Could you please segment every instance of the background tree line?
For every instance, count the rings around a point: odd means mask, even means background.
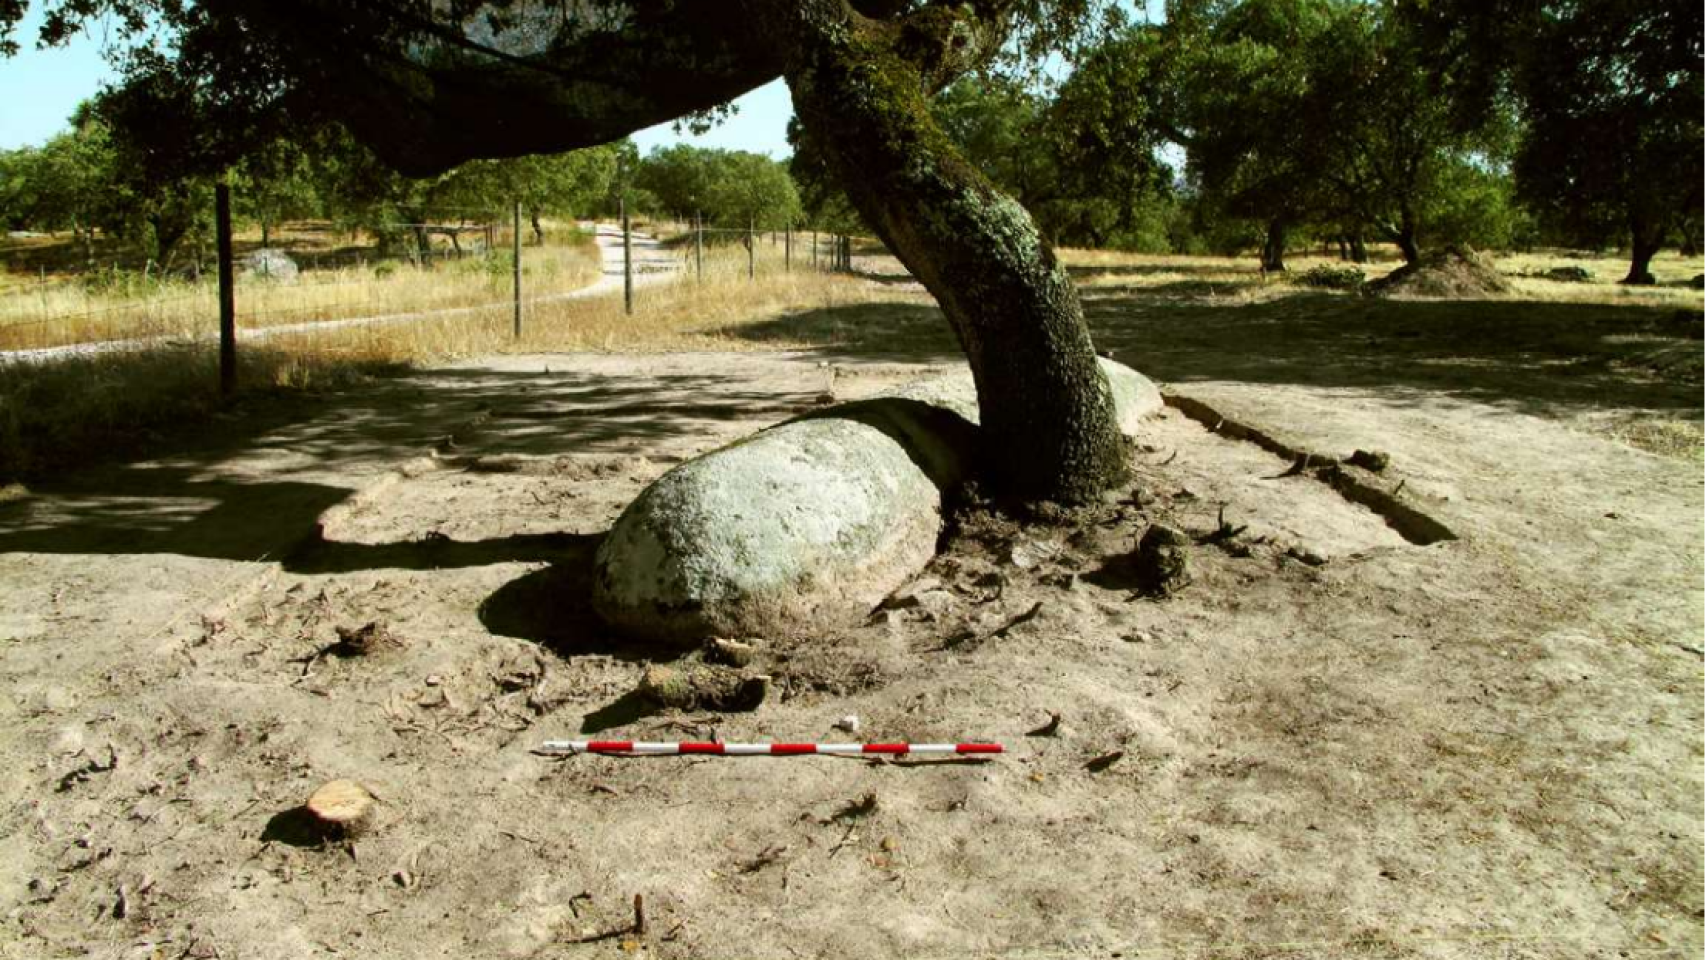
[[[329,127],[307,136],[271,139],[223,172],[232,186],[236,218],[259,232],[262,246],[270,244],[282,222],[312,220],[369,233],[391,252],[403,255],[427,244],[425,225],[451,226],[507,220],[519,202],[532,243],[543,242],[548,218],[615,217],[621,199],[633,215],[687,220],[701,214],[709,226],[767,230],[807,226],[798,191],[785,165],[753,153],[679,146],[658,149],[643,158],[629,140],[560,154],[471,161],[435,177],[413,178],[396,173],[339,128]],[[113,95],[78,109],[67,130],[41,146],[0,152],[0,224],[14,231],[70,232],[86,260],[93,261],[96,235],[119,239],[160,269],[173,270],[212,244],[214,173],[149,156],[151,138],[132,135],[144,118],[126,116]]]
[[[996,78],[967,78],[936,98],[937,120],[975,164],[1021,199],[1056,243],[1182,253],[1259,250],[1264,268],[1281,271],[1286,249],[1301,239],[1336,244],[1346,259],[1364,260],[1369,242],[1392,243],[1408,263],[1443,245],[1617,247],[1631,251],[1630,283],[1652,282],[1648,261],[1666,243],[1699,253],[1703,176],[1701,6],[1692,2],[1464,0],[1170,0],[1162,22],[1123,25],[1081,55],[1072,73],[1051,92]]]
[[[1666,243],[1697,254],[1702,226],[1701,9],[1687,2],[1463,0],[1171,0],[1161,23],[1122,23],[1077,55],[1066,78],[1046,86],[992,73],[962,79],[933,99],[934,118],[970,161],[1024,203],[1053,243],[1163,253],[1259,253],[1264,269],[1284,270],[1286,250],[1303,243],[1328,244],[1349,260],[1366,260],[1369,243],[1390,243],[1409,263],[1450,244],[1502,249],[1546,245],[1630,250],[1629,282],[1651,282],[1648,261]],[[426,239],[413,224],[490,220],[520,201],[537,243],[550,216],[612,215],[619,196],[635,214],[707,221],[722,228],[861,230],[847,200],[804,143],[788,165],[751,153],[674,145],[641,158],[629,140],[563,154],[474,161],[425,180],[399,176],[336,126],[282,136],[247,135],[226,170],[243,216],[268,240],[278,222],[312,218],[369,231],[399,249]],[[0,219],[11,229],[70,231],[89,252],[96,232],[125,239],[165,268],[211,232],[213,165],[192,150],[214,118],[144,59],[44,147],[0,152]]]

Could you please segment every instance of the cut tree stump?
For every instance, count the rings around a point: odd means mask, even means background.
[[[303,808],[322,835],[329,839],[344,839],[356,837],[371,828],[376,804],[375,796],[362,785],[352,780],[340,779],[325,783],[311,795]]]

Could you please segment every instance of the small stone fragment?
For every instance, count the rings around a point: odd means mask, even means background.
[[[943,591],[943,583],[939,578],[926,576],[913,581],[896,590],[882,602],[881,609],[905,609],[922,605],[924,594]]]
[[[1293,546],[1286,552],[1289,557],[1310,566],[1323,566],[1328,562],[1327,558],[1309,548],[1298,546]]]
[[[1051,543],[1025,540],[1014,543],[1009,549],[1008,558],[1012,565],[1022,570],[1029,570],[1050,559],[1059,552],[1059,547]]]
[[[735,667],[745,667],[751,664],[756,654],[756,647],[754,643],[728,639],[712,639],[706,646],[703,657],[707,662]]]
[[[1027,732],[1026,736],[1047,737],[1055,737],[1062,728],[1062,714],[1058,711],[1049,711],[1050,718],[1045,724]]]

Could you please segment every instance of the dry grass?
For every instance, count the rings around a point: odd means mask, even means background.
[[[504,251],[495,256],[442,261],[421,265],[392,260],[307,271],[295,282],[283,283],[255,277],[239,277],[236,298],[240,330],[336,319],[449,309],[505,302],[510,295],[512,261]],[[134,274],[118,274],[82,282],[54,282],[17,286],[0,294],[0,350],[40,349],[80,343],[149,338],[193,338],[217,329],[217,286],[210,280],[145,279]],[[523,253],[524,287],[533,296],[557,295],[584,287],[599,276],[598,255],[589,235],[561,229],[548,233],[546,246],[526,246]]]
[[[707,248],[703,278],[699,280],[691,248],[675,251],[681,280],[636,286],[634,314],[626,314],[620,289],[599,296],[531,302],[524,309],[522,337],[514,337],[511,307],[507,302],[477,313],[414,322],[332,329],[291,334],[271,341],[317,354],[347,356],[373,362],[410,363],[505,352],[531,352],[783,349],[810,345],[810,341],[762,340],[735,335],[744,327],[762,325],[779,316],[800,311],[860,304],[922,300],[919,294],[894,293],[856,278],[815,271],[796,263],[792,271],[785,270],[781,251],[760,243],[755,262],[756,279],[748,279],[746,249],[735,244]]]
[[[1254,258],[1131,254],[1116,251],[1061,249],[1058,255],[1082,286],[1094,291],[1134,289],[1198,299],[1208,296],[1235,303],[1265,302],[1294,292],[1293,279],[1320,265],[1336,268],[1355,266],[1370,280],[1377,280],[1403,264],[1389,251],[1374,250],[1375,260],[1361,265],[1347,264],[1335,257],[1312,254],[1287,256],[1287,276],[1262,275]],[[1515,285],[1514,299],[1599,304],[1701,307],[1702,294],[1688,285],[1690,280],[1701,273],[1701,261],[1668,251],[1655,258],[1651,267],[1659,283],[1652,287],[1626,287],[1616,283],[1628,272],[1628,260],[1617,255],[1554,250],[1492,256],[1495,267]],[[1586,268],[1594,279],[1584,283],[1561,282],[1540,277],[1546,270],[1570,266]]]
[[[1604,432],[1609,438],[1647,452],[1666,457],[1699,462],[1706,461],[1706,433],[1700,420],[1656,419],[1633,419],[1610,427]]]
[[[740,246],[713,247],[706,252],[704,277],[637,287],[634,315],[625,314],[620,288],[597,296],[528,303],[522,338],[513,337],[511,305],[506,298],[487,308],[415,321],[315,328],[278,333],[241,348],[243,396],[237,401],[323,392],[387,369],[454,358],[506,352],[730,350],[783,349],[806,342],[739,336],[739,330],[797,312],[909,298],[856,278],[797,268],[785,273],[781,251],[759,245],[756,280],[748,279],[746,251]],[[173,424],[201,424],[231,404],[218,396],[216,344],[206,341],[119,351],[46,363],[0,363],[0,483],[66,469],[98,456],[124,456],[152,447]],[[683,268],[692,262],[690,250],[678,255]]]
[[[336,390],[380,371],[381,364],[276,345],[247,349],[240,354],[239,377],[245,388],[234,403],[219,396],[218,355],[213,344],[189,344],[74,358],[48,364],[0,364],[0,483],[71,470],[98,460],[130,456],[154,448],[168,432],[189,425],[204,426],[224,410]]]
[[[623,311],[620,287],[595,296],[566,299],[564,289],[587,283],[597,272],[586,244],[528,249],[529,257],[559,264],[528,275],[523,336],[513,337],[507,270],[490,271],[470,262],[427,271],[405,266],[379,277],[370,266],[327,273],[347,278],[347,287],[312,279],[292,285],[252,284],[242,292],[250,327],[316,318],[471,306],[477,309],[418,320],[278,332],[243,350],[245,389],[268,394],[314,392],[384,368],[504,352],[763,350],[819,347],[874,352],[951,353],[955,344],[928,297],[915,283],[878,283],[811,270],[809,250],[796,246],[792,272],[784,272],[782,246],[762,239],[755,250],[756,282],[747,278],[747,250],[737,242],[708,245],[700,280],[690,241],[672,246],[680,281],[640,285],[633,315]],[[0,482],[78,463],[92,451],[118,455],[144,446],[163,425],[201,422],[220,408],[212,343],[120,352],[49,365],[0,365]],[[1139,307],[1144,324],[1165,323],[1173,311],[1197,316],[1203,307],[1247,307],[1289,318],[1293,302],[1311,318],[1330,312],[1353,326],[1361,322],[1351,294],[1312,289],[1256,272],[1250,261],[1064,250],[1061,257],[1084,288],[1099,340],[1123,348],[1123,320],[1111,329],[1105,320]],[[1602,324],[1580,331],[1591,342],[1572,352],[1668,379],[1698,377],[1699,343],[1657,335],[1643,312],[1624,333],[1608,336]],[[1574,284],[1522,278],[1509,307],[1532,311],[1547,303],[1641,307],[1699,307],[1699,293],[1678,286],[1631,290],[1613,284],[1621,273],[1608,261],[1590,266],[1598,281]],[[1699,420],[1645,418],[1601,430],[1618,441],[1663,455],[1700,459]],[[1475,303],[1454,303],[1443,323],[1475,342],[1491,334],[1512,338],[1533,324],[1488,331]],[[115,295],[58,289],[28,298],[76,297],[124,308],[131,330],[146,330],[147,304],[126,306]],[[1499,260],[1506,274],[1534,273],[1580,259],[1531,255]],[[202,335],[211,325],[202,314],[165,314],[159,328]],[[1694,264],[1669,255],[1654,265],[1663,281],[1686,280]],[[859,263],[892,280],[901,278],[892,258],[864,254]],[[1294,257],[1293,275],[1336,259]],[[1397,265],[1388,259],[1367,268],[1372,277]],[[357,310],[347,310],[351,289],[362,291]]]
[[[1287,257],[1289,272],[1283,275],[1263,275],[1254,258],[1134,254],[1115,251],[1064,249],[1058,252],[1062,261],[1087,294],[1139,293],[1171,302],[1210,302],[1231,306],[1274,301],[1296,294],[1300,289],[1292,280],[1314,267],[1324,265],[1337,268],[1345,265],[1336,258],[1308,255]],[[1385,275],[1402,263],[1396,259],[1385,259],[1358,266],[1371,281]]]

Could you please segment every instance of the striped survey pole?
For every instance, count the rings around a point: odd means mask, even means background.
[[[887,755],[894,756],[941,755],[972,756],[1004,753],[1002,745],[994,743],[948,743],[926,744],[900,743],[753,743],[560,740],[544,742],[539,752],[558,754],[594,754],[638,756],[707,755],[732,756],[778,756],[823,755],[858,756]]]

